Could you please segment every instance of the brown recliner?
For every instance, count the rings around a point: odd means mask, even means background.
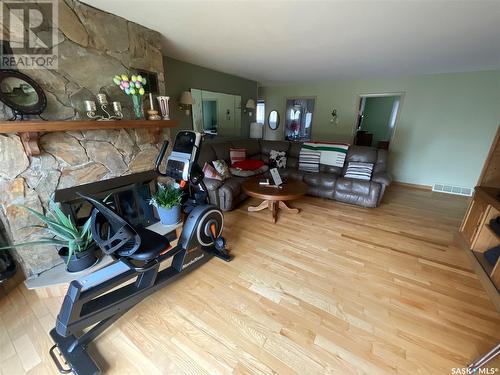
[[[229,163],[229,148],[246,148],[247,159],[258,159],[268,163],[270,150],[287,151],[287,167],[279,170],[282,177],[298,179],[305,182],[308,186],[308,195],[331,199],[364,207],[375,207],[379,205],[386,189],[391,184],[391,178],[387,171],[387,151],[365,146],[351,146],[346,157],[346,161],[343,168],[319,164],[321,170],[317,173],[298,170],[298,163],[301,143],[285,141],[274,141],[250,139],[224,142],[204,143],[200,151],[198,163],[202,167],[207,162],[222,159]],[[210,202],[217,205],[224,211],[230,211],[247,198],[240,185],[246,178],[233,176],[225,181],[204,178],[207,186]],[[349,161],[374,163],[374,167],[371,181],[345,178],[344,175]]]

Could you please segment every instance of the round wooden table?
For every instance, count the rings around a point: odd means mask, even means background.
[[[254,212],[263,210],[267,208],[272,212],[272,218],[274,223],[276,223],[279,208],[291,213],[298,213],[299,209],[290,207],[284,202],[297,199],[306,194],[307,190],[307,185],[301,181],[289,179],[279,187],[262,185],[259,185],[259,178],[254,178],[246,181],[242,184],[242,188],[247,195],[264,200],[263,202],[257,206],[252,206],[248,207],[248,211]]]

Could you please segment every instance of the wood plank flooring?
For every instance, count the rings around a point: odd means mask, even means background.
[[[246,208],[258,200],[249,200],[238,209],[225,215],[226,225],[225,235],[235,257],[234,262],[226,263],[216,259],[146,299],[101,336],[91,351],[98,349],[98,360],[108,374],[452,374],[452,368],[463,367],[474,358],[490,349],[500,338],[500,316],[494,309],[456,238],[460,220],[467,206],[464,198],[399,187],[389,190],[383,205],[376,209],[367,209],[309,197],[292,203],[302,211],[297,215],[281,213],[277,224],[272,224],[269,212],[248,213]],[[52,328],[61,303],[61,298],[39,299],[36,294],[20,286],[0,301],[0,369],[2,374],[57,374],[48,354],[51,341],[47,333]],[[500,367],[498,360],[490,367]]]

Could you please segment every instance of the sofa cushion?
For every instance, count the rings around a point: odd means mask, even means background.
[[[256,139],[249,139],[247,140],[239,140],[231,141],[231,146],[235,148],[245,148],[246,150],[246,154],[247,158],[249,158],[255,155],[257,155],[261,153],[259,141]]]
[[[296,168],[298,168],[299,158],[299,156],[301,148],[302,143],[298,142],[290,142],[290,146],[287,155],[287,167]]]
[[[390,185],[390,184],[392,180],[390,176],[387,172],[377,172],[379,173],[374,173],[372,176],[372,181],[379,183],[382,185],[386,186]]]
[[[198,165],[203,168],[206,162],[207,163],[211,163],[212,161],[217,159],[217,156],[213,148],[210,144],[203,144],[200,150],[199,149],[198,160]]]
[[[382,172],[386,172],[387,170],[387,162],[388,154],[387,150],[382,149],[378,149],[377,152],[377,159],[375,164],[373,173],[376,174]]]
[[[290,142],[286,141],[276,141],[262,140],[260,141],[261,149],[261,160],[263,160],[267,165],[269,162],[269,155],[271,150],[282,151],[288,152],[288,150],[290,146]]]
[[[375,164],[377,160],[377,149],[372,147],[362,146],[350,146],[347,154],[344,167],[349,162],[359,162],[370,163]]]
[[[319,172],[324,173],[330,173],[335,174],[339,176],[342,175],[343,170],[344,169],[339,167],[322,164],[320,164]]]
[[[224,160],[228,162],[229,162],[230,158],[230,143],[228,142],[222,142],[218,143],[214,143],[210,144],[210,145],[213,149],[216,155],[216,159],[220,160]]]
[[[204,178],[203,181],[207,187],[207,188],[209,192],[217,189],[225,183],[221,180],[209,178]]]
[[[224,183],[219,189],[219,204],[221,209],[226,210],[230,210],[235,206],[236,202],[240,202],[240,196],[242,192],[241,184],[246,179],[239,177],[234,176],[224,181]]]
[[[338,178],[338,175],[332,174],[313,172],[303,172],[303,180],[307,185],[319,187],[333,190],[336,182]]]
[[[303,179],[304,172],[299,170],[295,168],[283,168],[285,169],[280,169],[278,170],[282,178],[289,179],[287,178],[295,179],[300,181],[304,180]]]
[[[249,177],[254,176],[265,173],[269,170],[268,166],[264,164],[260,167],[256,169],[250,170],[243,170],[236,168],[230,168],[230,171],[233,176],[244,177]]]
[[[334,199],[342,202],[359,205],[365,207],[376,207],[378,203],[378,199],[381,191],[381,185],[378,183],[370,181],[358,180],[341,177],[337,179],[335,187]]]

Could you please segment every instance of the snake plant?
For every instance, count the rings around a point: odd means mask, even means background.
[[[41,238],[37,240],[13,245],[0,248],[1,250],[25,246],[48,245],[53,245],[59,247],[68,247],[68,263],[75,253],[83,252],[93,245],[93,241],[90,228],[91,218],[89,217],[82,227],[77,227],[73,222],[69,215],[65,215],[55,202],[50,201],[49,205],[49,209],[45,215],[29,207],[21,206],[30,212],[34,216],[43,222],[43,225],[32,225],[28,228],[38,228],[46,232],[49,236]]]

